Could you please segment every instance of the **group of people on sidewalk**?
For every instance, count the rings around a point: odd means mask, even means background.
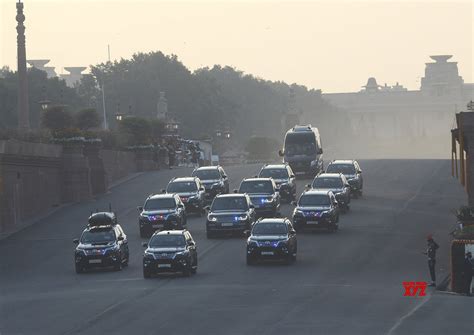
[[[467,296],[471,296],[472,290],[471,286],[472,284],[472,279],[474,275],[474,260],[472,257],[472,253],[468,251],[465,256],[461,273],[463,280],[465,286],[464,287],[463,293],[467,295]],[[435,270],[436,260],[436,253],[439,246],[434,240],[432,235],[428,235],[427,240],[427,248],[425,252],[423,252],[428,258],[428,266],[431,278],[431,282],[429,286],[436,286],[436,274]]]
[[[204,154],[200,147],[199,142],[184,139],[177,137],[171,137],[163,140],[164,141],[156,146],[158,147],[157,154],[157,159],[170,168],[177,166],[198,167],[204,164]]]

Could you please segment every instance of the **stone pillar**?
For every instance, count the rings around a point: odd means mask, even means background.
[[[25,17],[23,13],[23,4],[19,1],[16,5],[17,11],[16,20],[18,24],[16,28],[17,32],[17,47],[18,81],[18,126],[20,130],[26,130],[30,129],[29,118],[28,87],[26,62],[25,31],[25,27],[23,23],[25,21]]]
[[[84,146],[84,139],[69,139],[62,142],[63,148],[61,159],[61,174],[62,178],[61,193],[61,199],[63,203],[76,202],[82,201],[91,198],[91,193],[90,170],[88,160],[83,154]]]
[[[90,175],[91,191],[93,195],[105,193],[108,189],[107,176],[102,158],[100,156],[100,150],[102,146],[102,141],[99,139],[92,140],[86,140],[84,148],[84,155],[87,159],[90,170]]]

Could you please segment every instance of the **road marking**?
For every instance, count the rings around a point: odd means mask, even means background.
[[[426,298],[421,301],[410,311],[406,314],[401,317],[387,333],[386,335],[391,335],[396,333],[394,333],[397,329],[406,319],[410,317],[415,313],[425,304],[431,299],[432,295],[433,294],[429,294]]]

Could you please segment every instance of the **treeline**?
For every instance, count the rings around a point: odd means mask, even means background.
[[[193,138],[210,137],[219,128],[229,128],[235,138],[245,145],[249,137],[254,135],[281,139],[283,129],[282,120],[290,105],[290,90],[294,90],[296,101],[296,109],[300,111],[302,121],[310,122],[318,126],[326,140],[349,131],[344,114],[334,109],[323,100],[319,90],[309,90],[303,86],[263,80],[229,67],[216,66],[191,72],[174,55],[168,56],[160,52],[134,54],[133,58],[99,64],[91,67],[91,73],[85,76],[75,89],[67,88],[62,80],[46,78],[41,71],[29,70],[30,88],[30,108],[34,125],[39,124],[39,105],[36,101],[41,101],[42,86],[46,85],[47,98],[57,104],[59,100],[70,108],[94,108],[102,112],[102,87],[104,87],[108,124],[115,125],[115,114],[128,114],[151,119],[156,118],[159,95],[161,91],[165,91],[168,102],[168,110],[181,124],[181,131],[184,136]],[[0,127],[16,125],[16,75],[10,71],[3,71],[0,81],[0,92],[1,106]],[[4,102],[4,92],[8,92],[8,102]]]

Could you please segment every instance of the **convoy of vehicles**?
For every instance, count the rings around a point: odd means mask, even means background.
[[[346,178],[351,188],[351,193],[357,196],[362,196],[363,184],[363,180],[362,171],[357,161],[355,160],[334,160],[327,166],[326,171],[328,173],[342,173]]]
[[[239,188],[238,193],[244,194],[248,194],[255,208],[258,217],[275,217],[279,215],[280,205],[280,195],[278,191],[275,182],[272,178],[247,178],[242,181]]]
[[[279,155],[283,157],[283,162],[289,164],[294,172],[299,173],[303,173],[307,175],[314,176],[324,170],[323,161],[323,151],[320,136],[318,129],[309,125],[299,126],[297,125],[287,131],[284,141],[284,149],[279,151]]]
[[[138,220],[140,235],[142,237],[150,237],[156,230],[171,229],[183,229],[186,225],[187,220],[185,207],[180,197],[176,194],[158,194],[156,195],[150,195],[146,200],[144,205],[138,207],[139,215],[139,220]]]
[[[294,174],[291,168],[288,164],[265,164],[262,168],[258,176],[260,178],[272,178],[275,182],[277,191],[279,192],[281,199],[284,199],[289,202],[296,198],[296,179]]]
[[[285,133],[284,164],[264,164],[256,178],[243,178],[238,189],[229,195],[229,179],[222,166],[208,166],[195,169],[190,177],[172,178],[161,194],[153,194],[147,197],[143,206],[138,206],[139,216],[138,221],[140,237],[150,239],[144,243],[143,266],[144,279],[163,272],[180,272],[187,276],[197,272],[197,245],[187,228],[187,215],[194,212],[200,214],[207,210],[205,226],[207,238],[233,234],[239,236],[247,236],[246,260],[249,266],[260,260],[278,259],[290,263],[296,260],[297,248],[296,232],[308,229],[326,229],[334,232],[338,230],[340,213],[349,210],[351,198],[361,195],[363,186],[362,170],[356,160],[332,160],[323,174],[322,150],[318,129],[310,126],[296,126]],[[127,237],[112,210],[90,214],[88,224],[80,238],[72,240],[77,246],[74,253],[76,273],[81,273],[91,268],[106,267],[120,270],[129,263],[129,249]],[[296,201],[297,195],[295,171],[316,175]],[[279,217],[282,197],[295,206],[291,219]]]
[[[205,189],[202,183],[199,178],[195,177],[184,177],[180,178],[173,178],[169,183],[164,193],[175,194],[179,196],[185,207],[187,212],[193,212],[198,214],[202,214],[205,203]]]
[[[247,252],[246,257],[247,265],[253,265],[257,260],[274,259],[282,259],[289,263],[296,260],[297,250],[297,243],[296,232],[293,227],[291,221],[285,218],[270,218],[268,219],[262,219],[256,222],[252,227],[251,231],[247,231],[248,238],[247,241]]]
[[[196,244],[190,233],[186,230],[177,230],[169,231],[154,232],[148,243],[142,243],[145,248],[143,259],[143,274],[144,278],[148,278],[155,274],[166,272],[182,272],[186,277],[197,272],[198,260],[197,249]]]
[[[238,233],[242,234],[246,230],[250,229],[256,218],[255,207],[247,194],[230,194],[228,195],[218,195],[213,201],[211,206],[207,207],[208,211],[208,214],[206,222],[206,233],[208,238],[216,237],[219,234]]]
[[[127,237],[117,221],[116,215],[112,212],[99,212],[92,214],[89,218],[87,227],[83,231],[80,238],[72,240],[77,246],[74,253],[75,263],[75,269],[76,273],[81,273],[91,268],[104,267],[110,267],[117,271],[121,270],[123,266],[127,266],[129,261],[129,251]]]

